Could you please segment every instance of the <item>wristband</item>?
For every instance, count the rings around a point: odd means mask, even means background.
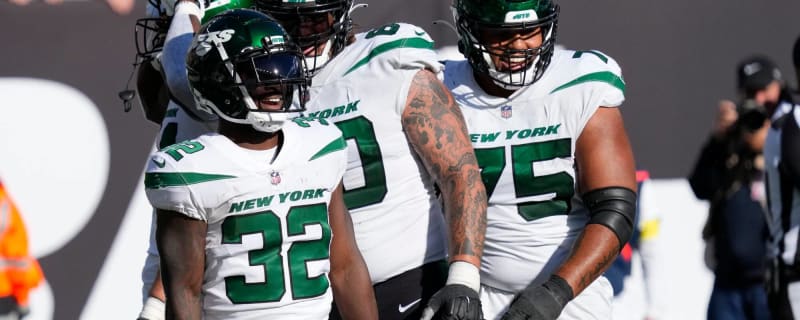
[[[460,284],[479,292],[480,286],[480,275],[479,270],[477,267],[470,263],[462,261],[455,261],[450,264],[447,278],[446,285],[455,284]]]
[[[565,279],[555,274],[553,274],[542,286],[551,292],[556,301],[560,304],[562,308],[570,301],[574,298],[574,294],[572,289]]]
[[[138,319],[155,320],[165,320],[165,303],[157,298],[150,296],[146,300],[140,313]]]

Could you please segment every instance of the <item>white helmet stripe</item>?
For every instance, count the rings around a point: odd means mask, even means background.
[[[222,41],[216,38],[211,39],[220,55],[221,59],[233,78],[235,84],[242,83],[241,77],[235,72],[234,67],[227,54]],[[240,91],[245,104],[248,109],[254,111],[258,109],[251,97],[244,86],[237,86]]]

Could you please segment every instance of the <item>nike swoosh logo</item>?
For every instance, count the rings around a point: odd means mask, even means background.
[[[165,160],[163,159],[151,159],[154,164],[160,168],[163,168],[165,165]],[[159,160],[161,161],[158,161]]]
[[[423,31],[415,31],[415,33],[417,36],[421,36],[425,34],[425,32]]]
[[[405,313],[407,310],[421,301],[421,298],[420,298],[404,306],[405,305],[399,304],[398,307],[398,311],[401,313]]]

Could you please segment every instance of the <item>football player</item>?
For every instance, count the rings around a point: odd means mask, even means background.
[[[344,204],[341,182],[347,163],[346,144],[339,130],[325,121],[307,118],[290,120],[303,111],[308,82],[302,53],[276,21],[264,14],[251,10],[238,9],[224,12],[212,18],[200,28],[187,57],[188,80],[197,105],[213,111],[219,118],[218,133],[211,133],[173,145],[155,153],[149,160],[145,181],[147,197],[157,212],[157,239],[166,299],[166,319],[326,319],[335,295],[345,317],[353,319],[378,319],[368,272],[353,237],[352,224]]]
[[[419,319],[426,305],[431,305],[429,315],[440,309],[438,316],[469,319],[479,319],[479,263],[482,250],[485,225],[486,195],[461,113],[450,94],[436,76],[441,69],[431,39],[422,28],[402,23],[391,23],[367,32],[352,34],[352,0],[311,0],[305,1],[257,0],[256,7],[278,19],[302,48],[313,79],[306,114],[337,124],[348,143],[349,163],[344,179],[344,198],[353,220],[357,243],[367,264],[375,290],[381,319]],[[434,182],[441,188],[443,206],[435,197]]]
[[[550,0],[454,0],[453,9],[460,49],[466,60],[445,62],[444,81],[461,107],[479,164],[489,203],[485,248],[481,265],[481,297],[485,319],[610,319],[612,288],[602,274],[615,258],[630,236],[635,215],[636,185],[633,156],[618,107],[623,102],[625,85],[616,61],[599,51],[571,51],[554,48],[560,8]]]
[[[186,79],[185,57],[195,32],[202,22],[225,10],[239,8],[248,8],[252,6],[252,0],[221,0],[199,1],[149,0],[147,6],[147,17],[136,21],[136,43],[138,64],[137,89],[141,104],[147,119],[161,125],[155,141],[156,148],[161,149],[176,143],[197,137],[205,133],[215,132],[217,124],[216,116],[208,110],[199,109],[195,104]],[[155,215],[150,232],[150,242],[148,253],[142,273],[143,287],[143,307],[138,319],[149,320],[163,319],[164,307],[164,295],[158,270],[159,259],[155,241]]]

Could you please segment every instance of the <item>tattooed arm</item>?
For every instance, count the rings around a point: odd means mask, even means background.
[[[203,280],[205,261],[205,241],[207,226],[205,221],[192,219],[176,212],[157,209],[157,219],[156,240],[160,254],[161,272],[166,298],[166,319],[201,319],[202,315],[201,298],[201,289]]]
[[[636,190],[635,167],[631,149],[619,109],[600,107],[588,122],[576,143],[576,157],[579,187],[582,193],[608,187],[621,187]],[[599,224],[588,224],[576,242],[569,257],[556,273],[570,284],[575,296],[579,294],[605,271],[616,257],[622,245],[614,232],[606,226]]]
[[[448,319],[482,320],[481,305],[478,293],[480,286],[479,266],[483,248],[486,224],[487,195],[480,176],[480,171],[461,111],[444,84],[429,70],[420,70],[414,77],[409,89],[407,101],[402,117],[402,124],[409,142],[413,147],[427,170],[439,185],[444,203],[445,216],[449,226],[449,250],[450,266],[446,285],[431,297],[422,315],[423,320],[433,319],[445,312]]]
[[[483,248],[486,220],[487,195],[480,176],[480,172],[461,112],[450,93],[430,70],[421,70],[415,76],[409,89],[407,103],[402,116],[402,124],[407,137],[425,167],[439,185],[444,203],[445,213],[449,226],[450,261],[464,261],[479,267]]]

